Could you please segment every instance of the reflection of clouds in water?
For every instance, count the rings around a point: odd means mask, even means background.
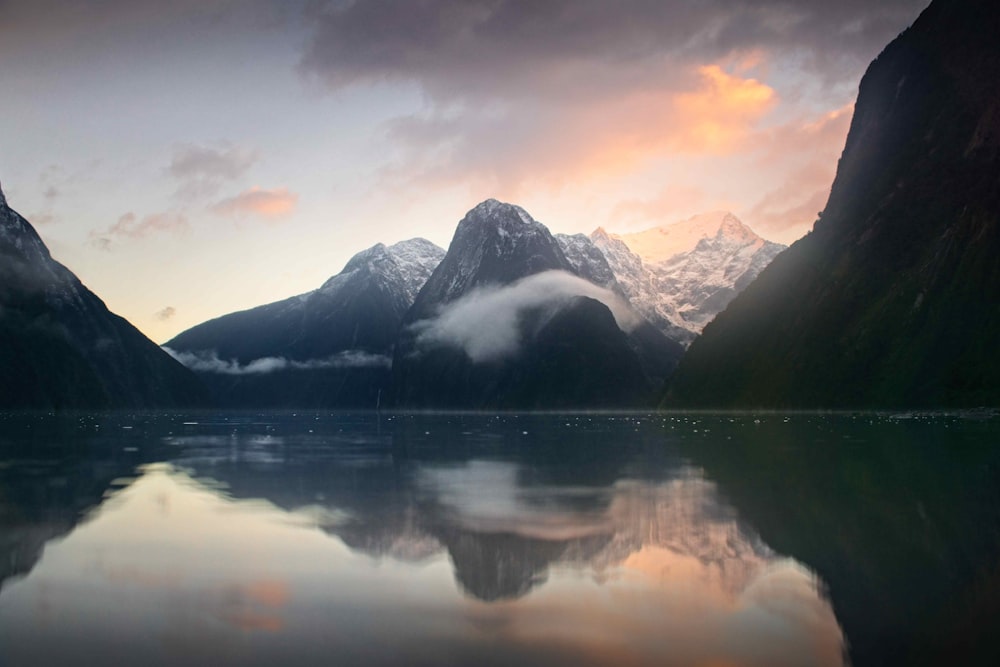
[[[167,466],[151,466],[63,540],[50,544],[33,573],[3,590],[0,621],[19,649],[48,650],[68,627],[114,662],[142,636],[169,642],[166,663],[203,660],[241,644],[245,664],[274,664],[303,657],[293,652],[316,650],[326,656],[353,655],[356,662],[398,662],[416,650],[442,650],[434,662],[460,664],[490,648],[500,664],[542,662],[672,664],[727,660],[745,665],[840,664],[842,637],[828,603],[819,596],[813,575],[793,561],[777,557],[721,506],[713,484],[693,475],[662,483],[621,482],[611,487],[554,488],[541,482],[527,483],[525,470],[512,463],[475,461],[459,466],[420,466],[398,494],[415,500],[396,511],[390,524],[378,493],[348,508],[308,503],[291,512],[263,500],[233,500],[220,485],[204,486],[188,474]],[[460,573],[474,586],[478,578],[503,586],[489,567],[503,567],[502,576],[527,577],[526,595],[489,604],[456,595],[454,579]],[[355,544],[389,558],[363,556],[328,534],[349,530],[381,538]],[[576,511],[576,502],[588,498],[604,511]],[[87,614],[95,603],[108,613]],[[156,509],[166,500],[171,512]]]
[[[639,571],[663,583],[673,580],[695,580],[708,589],[724,592],[725,598],[734,599],[778,557],[754,534],[740,525],[731,509],[721,505],[714,484],[693,473],[658,485],[624,480],[608,488],[580,488],[565,490],[520,484],[518,466],[508,462],[471,461],[459,466],[421,467],[416,479],[423,496],[432,499],[447,512],[447,519],[476,534],[509,533],[544,541],[566,543],[566,548],[553,563],[588,569],[600,577],[613,575],[616,568]],[[599,550],[579,547],[573,540],[601,534],[609,538]],[[581,512],[567,500],[590,496],[603,511]]]
[[[417,471],[416,484],[422,496],[432,501],[450,515],[449,519],[471,530],[482,532],[504,532],[547,540],[569,539],[608,531],[611,527],[605,518],[581,512],[565,501],[575,494],[602,495],[602,491],[594,489],[554,489],[550,487],[535,489],[522,485],[519,481],[520,468],[515,463],[481,460],[473,460],[457,466],[423,466]]]

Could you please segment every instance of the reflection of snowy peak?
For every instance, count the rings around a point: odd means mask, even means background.
[[[617,527],[614,537],[603,552],[593,559],[594,566],[599,567],[602,561],[611,566],[619,566],[632,556],[652,549],[656,560],[666,567],[679,560],[688,559],[691,565],[696,564],[700,576],[711,582],[734,601],[748,585],[776,556],[761,540],[738,520],[731,508],[721,504],[714,484],[692,475],[657,486],[637,483],[620,483],[608,511]]]
[[[599,228],[591,236],[596,246],[603,251],[624,291],[638,310],[669,336],[688,344],[786,246],[764,240],[729,212],[717,212],[696,216],[684,221],[632,234],[612,235]]]

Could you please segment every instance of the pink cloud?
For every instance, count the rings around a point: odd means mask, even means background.
[[[263,189],[256,186],[233,197],[221,200],[210,207],[211,211],[219,215],[242,218],[252,216],[268,219],[279,219],[287,216],[293,212],[297,206],[299,195],[290,191],[286,188]]]

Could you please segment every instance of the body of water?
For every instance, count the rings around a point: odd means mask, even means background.
[[[982,664],[998,657],[994,632],[1000,628],[1000,418],[988,415],[628,415],[122,414],[72,415],[0,415],[0,664],[18,666],[85,664],[205,665],[805,665]]]

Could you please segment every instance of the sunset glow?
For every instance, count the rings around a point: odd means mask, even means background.
[[[419,235],[446,246],[458,220],[477,202],[494,197],[518,203],[554,231],[591,233],[598,225],[617,232],[637,231],[713,210],[730,209],[763,237],[786,244],[808,231],[825,202],[862,70],[887,41],[915,18],[924,3],[913,0],[832,8],[818,2],[725,10],[682,3],[553,3],[518,13],[505,3],[471,2],[449,13],[443,3],[396,4],[375,0],[332,6],[216,0],[206,3],[109,2],[85,12],[60,2],[6,4],[0,11],[0,83],[5,91],[0,175],[9,203],[36,225],[52,253],[119,312],[158,342],[210,317],[315,289],[360,249]],[[246,266],[267,267],[265,274],[247,275]],[[169,277],[155,267],[176,267]]]

